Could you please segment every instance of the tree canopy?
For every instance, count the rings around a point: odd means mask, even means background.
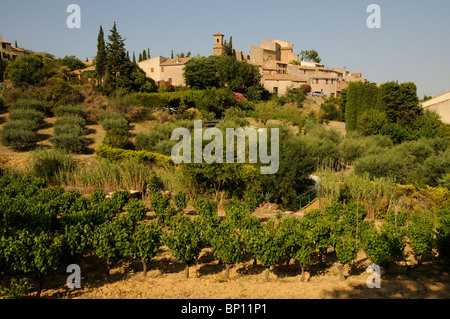
[[[252,65],[245,62],[237,61],[233,56],[211,56],[206,58],[207,57],[194,58],[186,65],[184,75],[187,85],[194,89],[199,89],[227,87],[234,91],[238,92],[245,93],[247,88],[257,85],[260,80],[260,75],[258,69]]]

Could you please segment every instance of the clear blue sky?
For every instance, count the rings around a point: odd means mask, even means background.
[[[30,1],[16,0],[2,2],[0,6],[0,33],[4,39],[13,43],[17,40],[19,46],[36,51],[46,51],[58,57],[75,55],[82,60],[95,57],[99,26],[102,25],[107,35],[115,21],[129,51],[138,53],[150,47],[151,55],[170,56],[171,50],[207,56],[212,54],[213,39],[212,34],[219,32],[224,33],[226,37],[233,36],[233,47],[249,54],[251,45],[257,45],[264,40],[278,38],[293,43],[295,53],[308,48],[318,50],[324,64],[328,67],[345,67],[353,72],[359,69],[363,76],[377,83],[393,80],[416,82],[419,97],[430,93],[434,95],[450,91],[450,0],[419,1],[415,0],[319,0],[315,1],[291,0],[268,1],[264,0],[189,0],[155,1],[133,0],[126,1],[108,0],[48,0]],[[67,14],[66,9],[71,2],[81,6],[81,29],[68,29],[66,25]],[[369,29],[366,24],[367,16],[366,8],[371,2],[381,6],[381,29]]]

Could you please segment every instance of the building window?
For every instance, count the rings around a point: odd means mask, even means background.
[[[328,84],[329,80],[327,79],[326,78],[326,83],[324,84]]]
[[[273,91],[274,93],[278,93],[278,87],[274,87]]]
[[[316,84],[319,84],[319,79],[316,79]]]
[[[154,71],[154,68],[151,68],[151,73],[155,72]]]

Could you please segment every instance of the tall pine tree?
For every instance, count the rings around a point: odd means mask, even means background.
[[[114,22],[114,25],[110,32],[112,33],[108,37],[109,41],[106,46],[108,75],[107,80],[107,91],[112,94],[116,89],[120,87],[125,88],[130,88],[132,85],[130,76],[133,71],[133,65],[129,58],[125,49],[124,39],[120,35],[117,30],[116,22]]]
[[[143,60],[147,60],[147,54],[146,50],[143,50],[142,55]]]
[[[104,38],[104,33],[101,25],[100,28],[98,36],[97,52],[96,61],[96,69],[98,76],[98,82],[101,86],[102,85],[104,76],[105,76],[106,72],[106,67],[107,59],[106,48]]]

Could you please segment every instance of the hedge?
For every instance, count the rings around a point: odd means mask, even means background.
[[[145,151],[140,151],[126,150],[112,147],[102,144],[95,152],[101,157],[106,158],[110,160],[133,159],[137,159],[142,161],[146,161],[155,162],[159,164],[166,165],[173,165],[172,157],[156,153]]]

